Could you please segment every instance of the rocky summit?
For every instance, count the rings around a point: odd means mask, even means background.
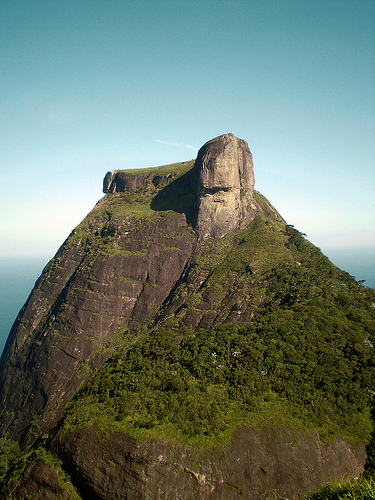
[[[375,381],[375,293],[335,266],[293,226],[287,225],[275,208],[254,187],[253,159],[246,142],[229,133],[208,141],[199,151],[196,160],[153,168],[109,171],[102,182],[105,195],[68,237],[52,260],[48,263],[12,327],[0,364],[0,464],[1,498],[143,499],[238,498],[298,498],[328,481],[360,476],[371,457],[373,400]]]
[[[210,237],[222,237],[244,227],[254,218],[257,211],[262,211],[262,207],[255,200],[253,195],[254,181],[255,183],[252,155],[246,142],[229,133],[223,135],[208,142],[199,150],[194,169],[194,174],[191,187],[196,196],[197,208],[194,225],[200,240]],[[135,175],[120,170],[108,172],[104,180],[103,191],[106,193],[134,191],[143,185],[153,174],[149,173]]]
[[[195,166],[196,172],[198,211],[196,224],[199,238],[203,239],[209,236],[216,237],[221,237],[236,230],[243,228],[254,218],[256,212],[260,210],[253,197],[254,176],[252,156],[246,142],[237,138],[232,134],[226,134],[207,143],[199,150]]]

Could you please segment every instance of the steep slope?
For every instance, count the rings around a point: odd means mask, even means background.
[[[115,333],[123,326],[133,327],[139,323],[145,324],[169,297],[186,270],[188,262],[197,251],[197,237],[201,237],[198,220],[206,219],[209,210],[200,208],[201,193],[196,190],[197,178],[206,177],[204,173],[212,164],[196,161],[143,171],[111,172],[105,177],[104,190],[112,193],[101,200],[81,225],[76,228],[44,271],[28,301],[15,323],[2,356],[0,378],[0,392],[3,403],[0,412],[1,427],[11,437],[29,442],[56,424],[73,392],[111,353],[111,344],[116,345]],[[242,224],[244,207],[237,211],[241,188],[246,184],[240,179],[253,176],[249,147],[239,151],[239,140],[231,134],[226,134],[214,142],[215,148],[209,143],[201,149],[209,149],[217,162],[223,156],[221,164],[225,166],[228,157],[241,158],[241,165],[230,165],[238,170],[229,187],[225,180],[228,175],[219,168],[221,183],[206,181],[206,188],[221,196],[221,201],[215,202],[215,216],[211,222],[212,231],[219,231],[230,212],[230,233]],[[266,203],[264,208],[253,199],[252,184],[248,182],[245,198],[252,201],[245,219],[252,219],[257,211],[270,211]],[[224,219],[219,214],[218,205],[226,215]],[[251,173],[243,173],[246,165]],[[280,218],[272,209],[273,218]],[[14,379],[20,382],[14,388]],[[249,161],[242,160],[247,154]]]
[[[147,320],[155,309],[168,295],[182,273],[194,245],[195,237],[193,229],[187,225],[185,214],[168,210],[153,211],[150,207],[150,198],[158,192],[151,181],[129,197],[125,194],[117,194],[104,198],[81,224],[76,228],[44,271],[12,330],[1,361],[1,392],[3,402],[0,415],[2,427],[14,439],[32,439],[48,430],[61,417],[64,406],[74,391],[94,368],[98,367],[111,351],[111,343],[116,345],[115,332],[125,324]],[[158,176],[159,172],[153,172],[153,178]],[[182,173],[187,165],[182,165]]]
[[[14,324],[0,364],[0,427],[3,437],[20,441],[27,452],[8,474],[7,484],[16,499],[41,491],[41,498],[57,498],[77,489],[76,498],[229,498],[240,495],[253,499],[272,489],[289,498],[308,491],[331,478],[360,475],[366,460],[365,447],[372,434],[371,412],[375,373],[374,346],[375,293],[357,284],[351,277],[334,266],[294,228],[287,225],[267,200],[254,190],[253,158],[246,143],[228,133],[203,145],[196,161],[149,169],[107,172],[103,187],[106,195],[83,222],[75,229],[46,268]]]

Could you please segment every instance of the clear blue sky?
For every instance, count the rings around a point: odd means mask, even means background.
[[[2,0],[0,4],[0,255],[44,255],[51,257],[70,232],[92,208],[102,195],[102,179],[109,169],[155,166],[195,158],[197,149],[208,140],[222,133],[231,132],[247,141],[253,154],[257,189],[268,198],[288,222],[307,234],[310,240],[328,254],[334,248],[375,247],[375,40],[375,2],[371,0],[142,0]]]

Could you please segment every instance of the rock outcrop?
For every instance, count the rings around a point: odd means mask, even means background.
[[[221,237],[236,230],[244,228],[254,217],[257,210],[259,210],[253,196],[254,176],[252,155],[246,142],[235,137],[231,132],[208,142],[199,150],[195,166],[196,172],[196,185],[198,202],[197,227],[200,240],[210,236],[215,237]]]
[[[191,254],[194,242],[194,232],[187,226],[185,216],[177,213],[167,216],[166,212],[161,212],[153,221],[146,225],[142,219],[137,220],[131,215],[123,219],[115,221],[99,215],[97,220],[91,222],[91,230],[97,233],[95,244],[87,240],[89,228],[75,231],[44,271],[28,301],[14,324],[2,357],[1,367],[0,390],[3,398],[0,411],[2,428],[14,439],[32,439],[54,426],[61,416],[65,406],[76,389],[94,369],[98,368],[110,353],[114,334],[123,326],[146,322],[169,295],[180,277]],[[114,246],[110,252],[105,250],[106,240],[117,239],[123,250],[118,251]]]
[[[127,366],[124,355],[137,343],[166,332],[171,334],[175,357],[176,336],[190,335],[195,349],[197,345],[196,332],[205,332],[211,337],[214,328],[235,336],[242,327],[246,328],[246,356],[240,357],[237,350],[230,351],[230,363],[239,363],[244,378],[233,382],[234,398],[238,403],[237,393],[248,395],[247,375],[251,373],[254,395],[266,378],[268,368],[261,367],[266,342],[267,322],[259,333],[249,333],[255,318],[266,311],[286,310],[292,300],[298,301],[302,281],[311,279],[311,297],[315,300],[320,290],[315,271],[327,270],[328,279],[337,284],[338,294],[349,289],[337,270],[312,244],[304,251],[304,239],[290,228],[267,200],[254,190],[254,174],[252,157],[247,143],[231,134],[225,134],[208,142],[200,149],[196,160],[152,169],[107,172],[102,186],[106,195],[67,239],[43,272],[13,326],[0,362],[0,437],[16,440],[26,449],[32,445],[54,456],[54,466],[33,455],[16,484],[11,484],[12,498],[23,498],[36,494],[36,498],[70,498],[59,479],[67,473],[83,499],[238,498],[256,499],[276,488],[280,498],[296,498],[328,480],[360,475],[366,460],[365,446],[336,438],[331,445],[322,443],[318,435],[298,434],[274,427],[258,430],[239,426],[250,421],[234,419],[237,430],[228,444],[203,450],[172,438],[135,441],[124,431],[103,435],[85,419],[82,427],[77,414],[64,426],[72,406],[90,385],[120,355],[119,366]],[[216,361],[216,352],[209,341],[192,356],[191,364],[198,367],[195,374],[185,371],[184,380],[198,391],[201,362],[207,354],[210,363]],[[284,348],[290,357],[285,363],[298,373],[298,341],[295,337],[295,346],[275,345],[275,350]],[[113,414],[114,426],[140,420],[147,431],[149,422],[123,414],[129,406]],[[233,371],[218,364],[212,368],[224,385]],[[111,404],[113,397],[108,393],[99,404]],[[173,365],[173,378],[183,362],[182,358]],[[120,392],[120,400],[124,402],[123,386],[110,388]],[[172,385],[172,390],[186,398],[185,392]],[[221,426],[232,425],[231,417],[223,420]],[[282,371],[287,365],[280,362],[274,362]],[[211,389],[214,395],[217,388],[214,381]],[[314,303],[312,315],[320,308]]]
[[[201,450],[181,444],[154,440],[138,443],[121,433],[114,433],[108,440],[99,437],[94,428],[85,428],[67,437],[58,433],[51,441],[50,448],[63,462],[65,471],[69,474],[82,499],[114,500],[123,499],[138,499],[157,500],[165,498],[172,500],[182,499],[187,500],[212,498],[216,500],[241,499],[262,499],[268,492],[274,499],[297,498],[306,493],[315,491],[318,486],[335,478],[343,478],[349,475],[357,477],[363,472],[363,464],[366,458],[363,446],[350,444],[342,439],[337,439],[330,444],[324,444],[316,434],[308,436],[302,432],[273,430],[267,434],[244,428],[237,431],[228,445],[206,450]],[[69,498],[59,486],[54,469],[34,461],[26,470],[19,486],[12,491],[12,498],[24,498],[28,495],[40,493],[37,498]]]
[[[103,192],[107,194],[108,193],[123,192],[130,192],[135,190],[142,186],[150,176],[146,174],[134,175],[119,170],[117,171],[109,171],[105,176],[103,182]]]
[[[156,187],[163,185],[177,178],[180,175],[176,172],[158,173],[158,167],[150,170],[147,172],[140,172],[139,170],[126,172],[122,170],[109,171],[105,176],[103,182],[103,192],[106,194],[110,193],[131,192],[135,191],[143,186],[146,186],[150,181]],[[192,162],[187,162],[182,164],[182,165],[191,163]]]
[[[210,237],[219,238],[245,227],[251,222],[257,212],[262,210],[254,198],[253,191],[255,181],[252,155],[247,143],[243,140],[235,137],[232,132],[218,137],[206,143],[198,152],[192,177],[192,189],[195,193],[197,204],[195,219],[195,225],[200,240]],[[104,193],[127,192],[135,191],[156,175],[151,172],[133,174],[135,173],[118,170],[108,172],[104,178],[103,189]],[[172,178],[172,173],[165,177]],[[160,182],[159,177],[156,182]]]
[[[329,445],[323,443],[317,435],[309,436],[302,433],[276,431],[262,433],[244,428],[236,432],[228,446],[199,451],[191,447],[159,441],[137,443],[122,434],[114,434],[108,442],[100,440],[93,429],[85,429],[59,442],[59,435],[52,446],[56,446],[56,453],[65,459],[68,469],[76,478],[85,477],[81,485],[85,497],[112,500],[119,498],[172,499],[188,500],[213,498],[219,500],[239,498],[261,498],[266,491],[278,491],[278,498],[291,498],[315,489],[333,477],[344,477],[349,474],[357,477],[362,473],[365,456],[364,448],[360,445],[351,445],[339,438]],[[118,491],[127,491],[126,496],[119,497]]]

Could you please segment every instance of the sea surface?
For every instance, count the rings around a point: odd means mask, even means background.
[[[11,328],[20,310],[26,301],[35,283],[48,261],[48,257],[0,257],[0,356]],[[357,281],[364,280],[364,285],[375,289],[375,248],[366,250],[360,249],[350,250],[338,249],[334,249],[324,252],[335,265],[344,270],[354,277]]]
[[[7,338],[18,313],[26,301],[35,283],[48,261],[48,257],[0,257],[0,354],[2,353]]]

